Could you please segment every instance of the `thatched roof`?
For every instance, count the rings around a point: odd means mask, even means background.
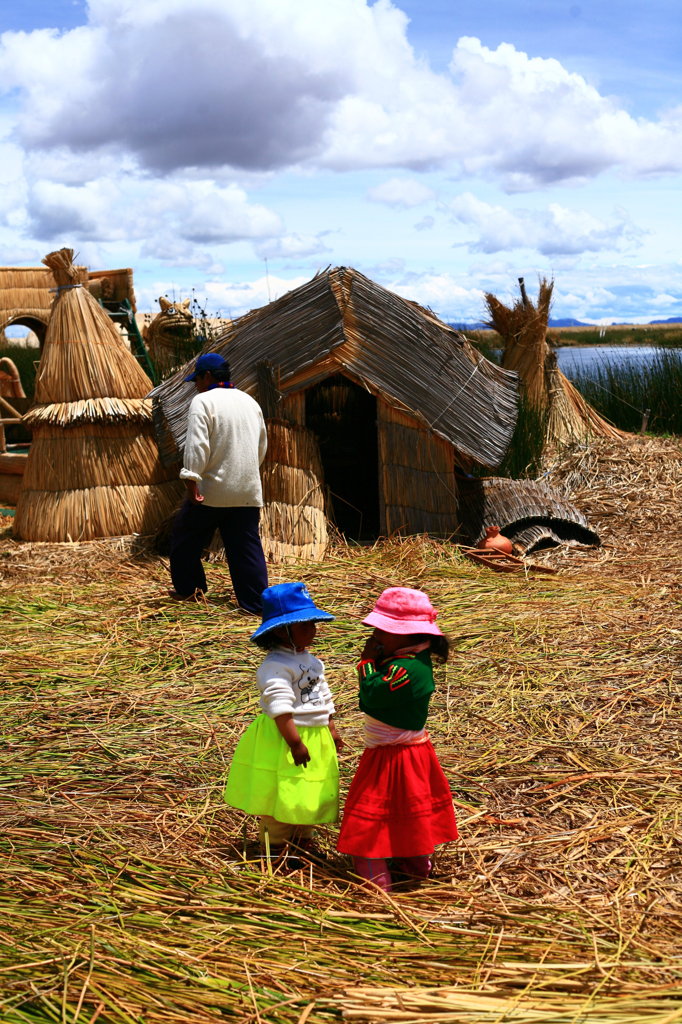
[[[428,310],[398,296],[351,269],[340,267],[316,275],[312,280],[279,299],[236,320],[211,342],[210,348],[228,357],[236,385],[257,396],[257,367],[264,362],[272,364],[281,396],[301,391],[334,374],[341,373],[410,415],[476,462],[493,467],[500,463],[510,442],[516,420],[517,376],[489,362],[463,337]],[[184,442],[188,406],[195,391],[182,382],[193,362],[153,390],[156,426],[163,460],[175,459]]]
[[[585,516],[559,493],[540,481],[490,477],[458,480],[458,512],[463,535],[472,544],[477,544],[485,535],[486,527],[495,525],[521,550],[530,551],[536,548],[563,544],[600,545],[600,537],[589,525]]]

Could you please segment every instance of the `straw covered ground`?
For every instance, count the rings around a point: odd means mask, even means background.
[[[440,674],[429,727],[452,785],[463,837],[438,857],[437,876],[423,887],[384,895],[361,889],[333,850],[334,828],[323,833],[330,865],[280,878],[253,854],[254,824],[221,805],[221,782],[237,738],[256,709],[253,675],[259,652],[247,642],[254,621],[235,613],[224,565],[209,567],[214,596],[204,607],[165,601],[166,567],[113,542],[58,546],[18,544],[6,530],[0,538],[0,573],[3,745],[1,751],[0,1018],[7,1022],[211,1024],[226,1020],[263,1024],[331,1022],[564,1022],[672,1024],[682,1020],[682,914],[680,717],[680,558],[677,538],[682,482],[680,442],[637,438],[625,445],[608,440],[554,455],[548,479],[571,495],[605,540],[602,550],[563,550],[541,556],[558,574],[495,574],[464,559],[455,547],[422,539],[393,540],[365,549],[336,548],[325,562],[274,570],[274,580],[303,577],[320,603],[339,617],[322,631],[319,645],[339,707],[338,722],[347,742],[342,764],[344,789],[360,754],[353,665],[364,633],[359,619],[383,586],[398,583],[428,589],[452,641],[452,658]]]

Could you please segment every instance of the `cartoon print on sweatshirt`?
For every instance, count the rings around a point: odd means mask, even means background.
[[[294,684],[300,692],[300,700],[301,704],[313,703],[315,706],[321,703],[319,692],[320,677],[312,665],[306,666],[300,664],[301,674]]]

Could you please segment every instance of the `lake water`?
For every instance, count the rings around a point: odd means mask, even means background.
[[[652,346],[596,346],[570,346],[560,347],[556,349],[559,367],[563,373],[570,377],[572,373],[579,372],[590,373],[604,363],[632,366],[640,366],[652,361],[659,349]]]

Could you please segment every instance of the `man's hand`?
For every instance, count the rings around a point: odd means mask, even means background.
[[[192,504],[199,505],[204,502],[204,496],[198,491],[197,481],[193,480],[186,480],[185,482],[188,499]]]

